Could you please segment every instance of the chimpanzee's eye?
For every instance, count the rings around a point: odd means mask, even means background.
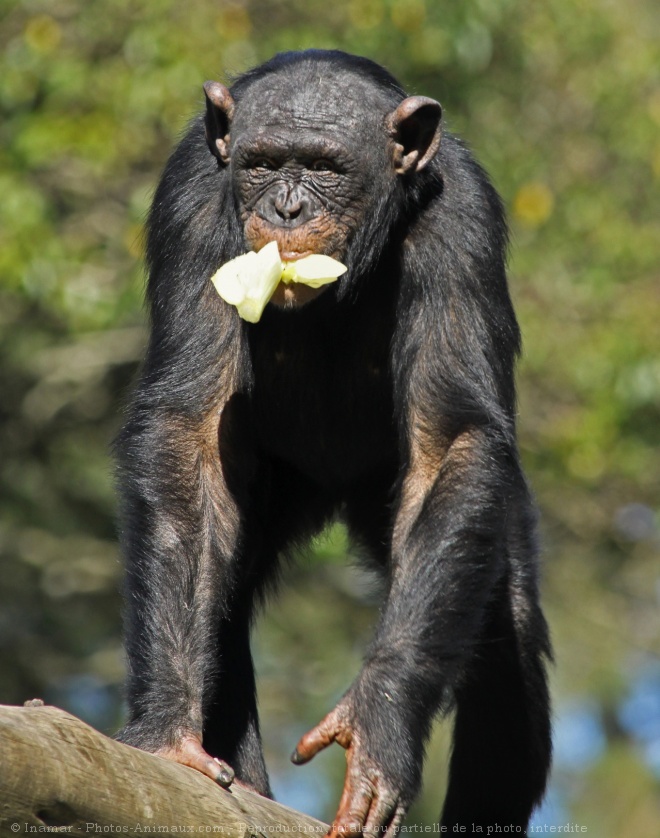
[[[274,161],[268,158],[263,156],[259,156],[251,159],[247,167],[251,169],[272,171],[278,168]]]
[[[309,169],[315,172],[336,172],[337,170],[335,164],[331,160],[324,158],[320,158],[315,160],[309,165]]]

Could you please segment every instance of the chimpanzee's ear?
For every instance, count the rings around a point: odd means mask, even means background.
[[[219,82],[207,81],[204,85],[206,101],[205,129],[207,143],[212,153],[225,165],[229,162],[229,130],[234,111],[234,101],[228,89]]]
[[[422,96],[412,96],[403,100],[395,110],[388,115],[386,123],[387,129],[394,142],[394,168],[398,175],[421,171],[433,157],[439,148],[441,139],[441,120],[442,110],[438,101]]]

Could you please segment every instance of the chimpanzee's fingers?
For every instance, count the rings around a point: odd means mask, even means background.
[[[407,807],[399,804],[396,808],[393,816],[383,838],[394,838],[407,812]]]
[[[336,740],[338,735],[342,732],[338,725],[338,715],[336,710],[333,710],[315,727],[302,736],[296,747],[291,757],[292,762],[299,765],[307,762],[319,752]],[[339,742],[345,746],[344,742]]]
[[[356,787],[347,782],[344,787],[336,816],[328,833],[328,838],[336,838],[340,835],[361,833],[372,803],[374,790],[372,785],[366,781],[361,783]]]
[[[374,799],[363,827],[363,831],[366,835],[375,836],[382,836],[383,833],[389,834],[397,814],[398,808],[398,796],[393,792],[381,790]]]

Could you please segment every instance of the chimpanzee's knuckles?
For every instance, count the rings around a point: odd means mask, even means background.
[[[421,783],[421,771],[423,756],[419,748],[410,748],[410,737],[402,734],[403,726],[390,729],[388,737],[376,736],[373,731],[361,731],[354,735],[358,745],[351,769],[367,778],[374,788],[378,811],[389,807],[390,815],[398,805],[408,807],[414,799]]]
[[[384,833],[383,838],[393,838],[397,833],[401,824],[407,813],[409,806],[398,805],[395,809],[393,816],[391,818],[388,826]]]
[[[363,833],[368,836],[382,835],[382,833],[388,829],[394,814],[398,807],[398,799],[395,793],[391,790],[379,790],[378,796],[374,801],[366,821],[363,828]]]
[[[399,825],[410,805],[402,803],[399,790],[381,779],[376,781],[363,779],[356,790],[350,794],[336,816],[331,830],[331,834],[363,834],[369,836],[381,836],[392,828],[393,824]]]

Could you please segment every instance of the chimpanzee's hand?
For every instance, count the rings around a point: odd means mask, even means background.
[[[337,813],[328,834],[334,837],[344,833],[356,835],[362,833],[383,835],[389,838],[396,832],[414,797],[418,779],[417,772],[413,769],[408,776],[396,778],[368,752],[366,738],[353,717],[350,698],[346,696],[320,723],[301,738],[292,756],[294,764],[303,764],[334,741],[346,749],[347,769],[343,791]]]

